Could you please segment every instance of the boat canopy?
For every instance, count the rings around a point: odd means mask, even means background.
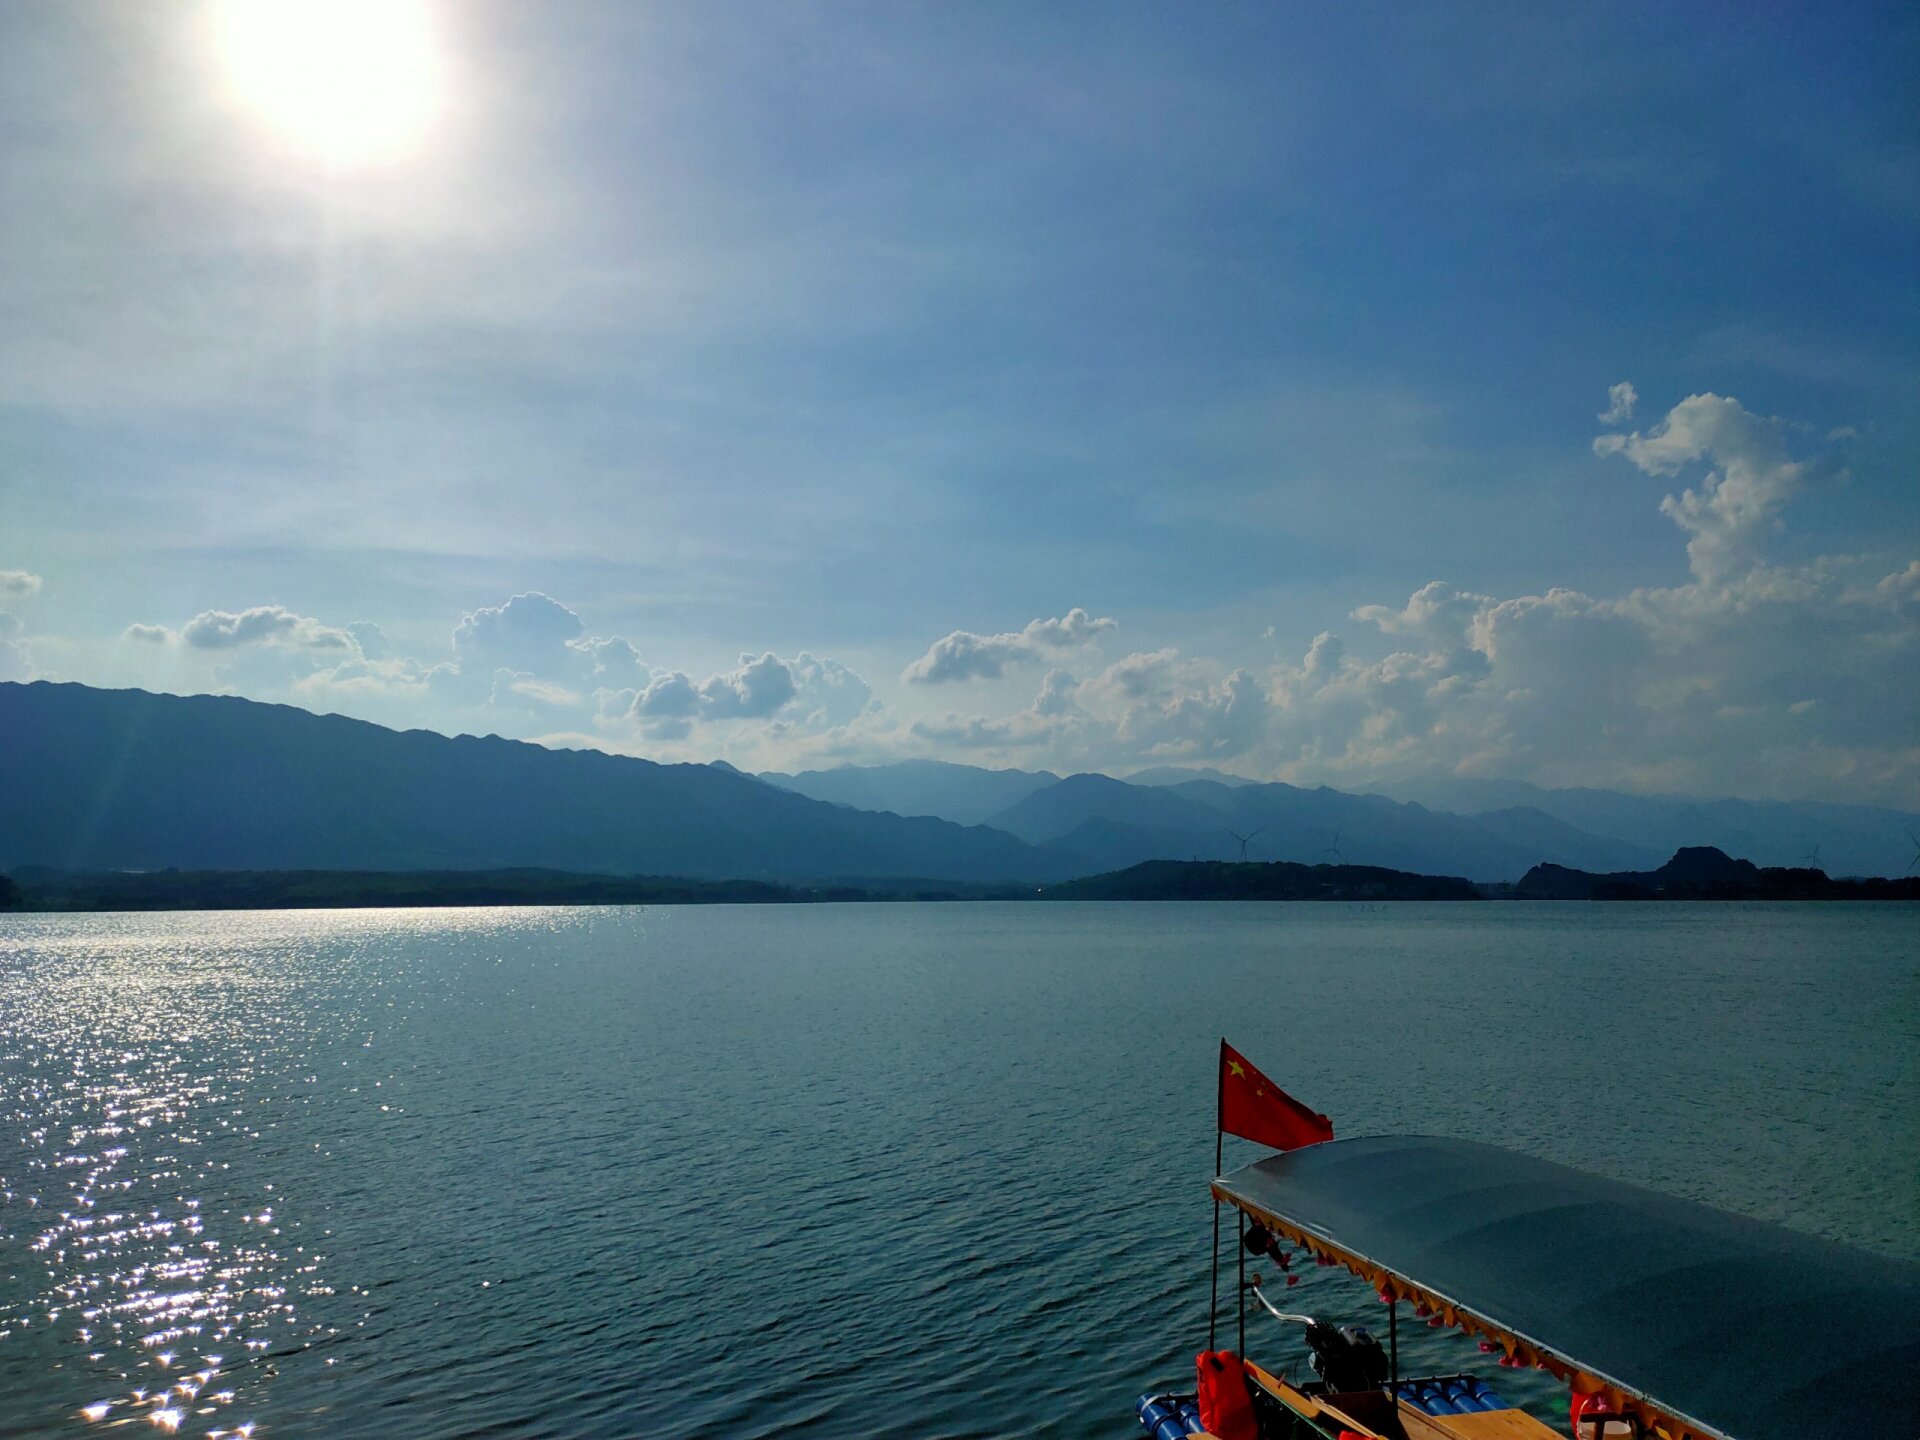
[[[1920,1265],[1867,1254],[1830,1241],[1476,1142],[1417,1135],[1331,1140],[1264,1159],[1213,1181],[1213,1194],[1276,1232],[1368,1278],[1382,1294],[1430,1306],[1443,1321],[1498,1343],[1516,1362],[1546,1368],[1582,1392],[1606,1392],[1655,1434],[1728,1440],[1803,1440],[1920,1434]]]

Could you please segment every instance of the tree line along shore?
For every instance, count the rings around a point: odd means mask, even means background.
[[[336,870],[181,870],[78,872],[26,866],[0,878],[0,911],[63,912],[537,905],[761,904],[995,900],[1178,901],[1769,900],[1920,900],[1920,879],[1833,879],[1817,869],[1762,868],[1702,847],[1681,851],[1657,871],[1596,874],[1550,865],[1535,866],[1518,884],[1482,884],[1460,877],[1423,875],[1371,866],[1278,862],[1156,861],[1051,885],[957,883],[935,879],[849,879],[824,882],[602,875],[535,869],[416,871]]]

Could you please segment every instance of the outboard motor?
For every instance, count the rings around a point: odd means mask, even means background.
[[[1307,1325],[1306,1338],[1311,1351],[1310,1364],[1332,1394],[1347,1393],[1379,1388],[1386,1383],[1389,1370],[1388,1358],[1382,1346],[1364,1327],[1336,1326],[1316,1321]]]

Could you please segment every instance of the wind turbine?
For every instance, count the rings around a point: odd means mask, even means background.
[[[1808,853],[1800,857],[1810,868],[1817,868],[1819,853],[1821,845],[1817,842]]]
[[[1911,873],[1916,865],[1920,865],[1920,837],[1916,837],[1912,832],[1908,832],[1910,841],[1914,844],[1915,850],[1914,857],[1910,860],[1906,870]]]
[[[1343,832],[1343,827],[1337,827],[1332,843],[1317,853],[1324,855],[1330,855],[1336,857],[1343,856],[1338,844]]]
[[[1244,836],[1229,828],[1225,831],[1239,842],[1241,849],[1241,862],[1246,864],[1248,843],[1263,831],[1265,827],[1259,827]]]

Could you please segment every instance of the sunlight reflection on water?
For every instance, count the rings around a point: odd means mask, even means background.
[[[285,1356],[338,1336],[343,1315],[314,1316],[308,1302],[337,1295],[326,1274],[330,1232],[284,1202],[276,1165],[249,1163],[249,1147],[285,1148],[314,1103],[334,1103],[384,1083],[361,1070],[355,1083],[320,1090],[312,1065],[350,1041],[359,1018],[357,961],[390,954],[396,920],[364,914],[336,916],[203,915],[144,917],[137,922],[22,918],[1,933],[0,1070],[8,1079],[5,1118],[20,1134],[0,1181],[0,1243],[32,1258],[0,1293],[0,1346],[30,1350],[50,1372],[82,1371],[95,1398],[74,1411],[86,1422],[144,1420],[171,1434],[205,1417],[213,1434],[251,1435],[247,1412],[265,1403]],[[340,984],[315,985],[314,950],[322,936]],[[444,930],[445,915],[417,921]]]

